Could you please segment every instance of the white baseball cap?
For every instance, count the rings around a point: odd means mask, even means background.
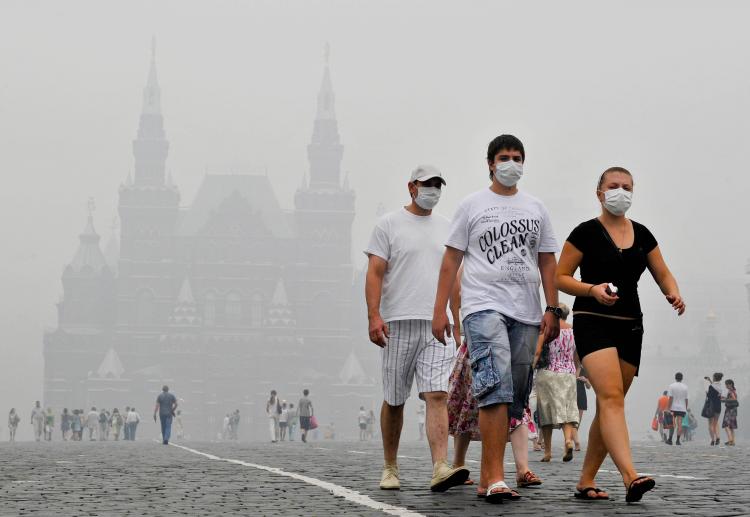
[[[412,172],[410,182],[420,181],[421,182],[434,178],[439,178],[442,184],[445,185],[447,184],[442,175],[440,171],[435,167],[431,165],[420,165]]]

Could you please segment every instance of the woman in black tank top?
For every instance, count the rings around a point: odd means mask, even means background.
[[[564,245],[559,261],[556,278],[559,290],[576,297],[573,309],[576,347],[597,398],[597,411],[590,428],[588,446],[575,497],[583,499],[608,499],[608,493],[596,487],[595,477],[606,455],[610,454],[623,478],[628,503],[637,501],[656,484],[651,477],[637,475],[633,463],[624,411],[624,398],[639,368],[643,332],[642,317],[637,285],[642,273],[648,269],[668,301],[680,316],[686,309],[676,282],[662,256],[655,238],[646,227],[624,217],[632,199],[633,177],[625,168],[613,167],[601,174],[596,194],[602,205],[602,213],[598,218],[582,223],[572,232]],[[572,276],[580,268],[581,281]]]

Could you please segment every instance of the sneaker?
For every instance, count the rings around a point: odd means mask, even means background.
[[[397,465],[385,465],[382,474],[380,484],[380,489],[385,490],[400,490],[399,470]]]
[[[669,440],[667,440],[666,443],[668,445],[673,445],[673,443],[671,439]]]
[[[464,467],[453,467],[444,460],[435,463],[433,470],[433,475],[430,486],[430,490],[437,492],[443,492],[454,486],[462,485],[469,478],[469,470]]]

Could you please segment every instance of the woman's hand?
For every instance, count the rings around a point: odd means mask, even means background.
[[[593,286],[590,290],[590,295],[596,299],[598,303],[607,306],[611,306],[615,304],[619,298],[616,294],[612,295],[606,293],[608,283],[603,283],[598,285]]]
[[[678,316],[681,316],[685,312],[686,308],[684,301],[679,294],[670,294],[666,295],[666,299],[678,313]]]

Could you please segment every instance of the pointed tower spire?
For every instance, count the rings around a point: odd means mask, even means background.
[[[308,146],[308,157],[310,165],[310,186],[339,187],[341,175],[340,166],[343,150],[340,141],[335,111],[335,95],[333,89],[329,67],[330,53],[330,47],[326,43],[324,72],[317,100],[317,109],[311,142]]]
[[[100,237],[94,228],[93,219],[94,203],[93,198],[89,198],[88,203],[88,214],[86,226],[83,231],[79,236],[80,243],[75,255],[66,269],[66,272],[79,273],[83,272],[94,273],[99,273],[106,264],[105,258],[99,246]]]
[[[135,161],[135,184],[139,186],[160,186],[164,184],[165,176],[165,164],[169,146],[163,126],[163,119],[161,109],[161,93],[157,75],[155,53],[156,47],[155,38],[152,37],[150,65],[146,85],[143,91],[141,112],[137,136],[133,143],[133,150]]]

